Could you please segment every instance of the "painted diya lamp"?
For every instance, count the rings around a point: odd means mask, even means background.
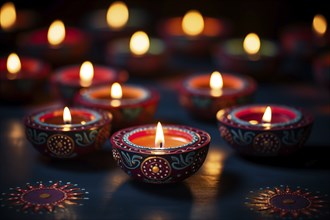
[[[304,144],[308,138],[312,127],[313,121],[312,115],[305,110],[292,107],[277,105],[261,105],[256,104],[237,107],[233,107],[221,110],[217,114],[218,125],[221,137],[240,154],[250,156],[283,156],[292,154],[299,150]]]
[[[86,61],[80,66],[76,65],[72,65],[60,68],[53,73],[51,77],[50,81],[55,93],[64,103],[69,104],[73,103],[74,96],[78,93],[80,89],[90,87],[99,86],[118,81],[119,82],[124,82],[128,79],[128,75],[126,71],[108,67],[100,65],[93,65],[90,61]]]
[[[208,133],[199,129],[181,125],[165,125],[163,128],[159,122],[157,126],[153,125],[144,125],[126,128],[116,132],[111,137],[111,141],[113,149],[113,156],[119,167],[125,171],[128,175],[139,181],[156,184],[175,183],[185,179],[197,172],[204,162],[207,155],[211,138]]]
[[[237,74],[233,74],[225,73],[221,74],[217,71],[214,71],[211,75],[207,74],[198,74],[191,76],[184,80],[181,87],[179,100],[181,105],[195,118],[205,120],[216,120],[216,113],[221,109],[236,105],[248,103],[252,101],[257,86],[256,81],[249,77]]]
[[[151,122],[156,111],[160,96],[156,90],[140,86],[127,84],[125,85],[121,85],[117,82],[109,86],[101,86],[83,89],[75,96],[75,104],[86,107],[105,110],[112,113],[113,117],[113,121],[112,125],[113,131],[127,127],[146,123],[147,122]]]
[[[88,34],[78,28],[74,27],[65,27],[64,23],[60,20],[55,20],[49,27],[48,29],[44,28],[28,32],[23,33],[19,36],[17,41],[19,50],[23,53],[36,57],[41,57],[50,62],[55,66],[77,62],[81,60],[87,53],[90,47],[90,38]]]
[[[227,36],[231,33],[232,29],[230,23],[222,19],[210,17],[203,17],[199,11],[195,10],[190,10],[182,17],[175,17],[164,20],[160,23],[158,31],[160,35],[165,41],[170,50],[174,52],[192,55],[202,55],[209,54],[212,48],[218,41]]]
[[[24,102],[33,100],[38,98],[38,93],[43,93],[44,86],[47,82],[51,69],[50,65],[47,63],[32,57],[19,57],[16,53],[12,53],[6,58],[0,58],[0,94],[1,100],[5,100],[7,102]]]
[[[259,80],[265,80],[269,79],[269,76],[276,73],[277,67],[279,63],[280,55],[280,49],[277,43],[271,40],[265,39],[260,40],[259,36],[254,33],[249,33],[244,39],[236,38],[226,40],[222,42],[215,46],[212,52],[212,56],[215,64],[218,68],[228,71],[233,72],[237,72],[241,73],[245,75],[249,75]]]
[[[108,43],[106,52],[107,62],[111,65],[128,70],[131,75],[138,75],[142,76],[155,74],[163,70],[166,66],[168,59],[168,53],[165,44],[161,39],[153,37],[151,39],[144,31],[137,31],[129,38],[123,38],[112,41]]]
[[[60,108],[56,108],[43,110],[33,113],[25,117],[24,121],[26,129],[26,137],[35,148],[37,150],[42,154],[53,158],[68,159],[82,156],[101,149],[103,145],[110,135],[112,119],[112,115],[108,112],[97,110],[93,110],[85,108],[81,108],[75,107],[70,110],[66,106],[64,110]]]

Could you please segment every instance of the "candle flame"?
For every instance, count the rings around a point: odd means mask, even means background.
[[[246,53],[250,55],[253,55],[258,53],[260,49],[260,39],[258,35],[254,33],[249,33],[245,38],[243,42],[243,47]]]
[[[323,15],[319,14],[318,14],[314,16],[313,21],[313,29],[316,34],[320,36],[323,36],[325,33],[327,29],[327,23],[326,19]]]
[[[112,84],[111,89],[111,98],[116,99],[121,99],[122,97],[122,89],[120,84],[116,82]]]
[[[8,72],[12,74],[16,74],[20,71],[21,67],[21,62],[17,54],[16,53],[12,53],[8,56],[7,63],[7,68]]]
[[[160,122],[158,122],[156,129],[155,143],[155,147],[158,148],[163,148],[165,143],[164,134],[162,126]]]
[[[145,32],[141,31],[136,31],[132,36],[130,40],[130,49],[133,54],[138,55],[142,55],[146,53],[149,49],[150,45],[150,41],[148,36]]]
[[[272,118],[272,112],[270,106],[267,106],[262,118],[262,122],[266,123],[270,123]]]
[[[115,1],[117,2],[114,2],[109,6],[106,17],[108,25],[112,28],[115,29],[119,29],[125,26],[128,20],[129,16],[129,12],[127,7],[126,4],[120,1]]]
[[[67,107],[65,107],[63,111],[63,118],[64,124],[70,124],[72,120],[71,114],[69,108]]]
[[[195,10],[189,10],[184,16],[182,22],[182,28],[185,34],[186,34],[190,36],[196,36],[202,33],[204,29],[204,21],[203,17],[199,11]]]
[[[65,28],[64,23],[60,20],[55,20],[50,26],[48,31],[48,35],[47,35],[49,43],[54,46],[57,46],[62,43],[65,37]]]
[[[87,87],[91,85],[92,83],[93,78],[94,74],[94,69],[92,63],[90,61],[86,61],[81,65],[80,72],[80,85],[83,87]]]
[[[220,72],[216,71],[214,71],[211,75],[209,84],[211,89],[211,95],[216,96],[220,96],[222,94],[223,82],[222,76],[221,76]]]
[[[3,4],[0,10],[0,27],[1,25],[2,29],[7,30],[11,28],[15,23],[16,21],[16,12],[15,5],[11,2],[7,2]]]

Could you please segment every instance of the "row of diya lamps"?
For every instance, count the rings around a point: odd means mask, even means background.
[[[141,10],[129,9],[125,3],[117,1],[111,4],[107,10],[96,11],[87,16],[86,21],[90,33],[74,27],[66,27],[61,20],[53,21],[48,30],[44,28],[33,31],[24,31],[18,35],[17,46],[22,54],[42,58],[57,66],[81,61],[91,49],[97,48],[96,43],[103,51],[96,51],[111,65],[128,70],[130,74],[145,75],[152,75],[165,69],[171,56],[175,54],[194,56],[203,56],[210,53],[214,62],[218,68],[226,71],[247,74],[257,79],[265,80],[277,70],[282,60],[296,64],[297,59],[304,63],[313,63],[313,70],[315,80],[330,89],[329,75],[330,63],[330,55],[329,50],[330,38],[326,18],[320,14],[316,14],[311,25],[294,25],[286,27],[280,34],[281,45],[270,39],[260,39],[256,33],[250,33],[244,38],[229,38],[234,29],[229,20],[203,16],[198,10],[190,10],[182,17],[175,17],[162,20],[157,27],[157,31],[162,38],[149,37],[146,32],[142,31],[145,24]],[[1,36],[19,27],[12,15],[15,8],[11,2],[3,5],[1,9]],[[281,71],[290,74],[295,71],[291,66],[302,66],[289,63],[285,63]],[[300,75],[302,70],[297,68]]]
[[[72,97],[72,107],[42,109],[27,115],[24,119],[27,140],[42,154],[52,158],[63,159],[69,159],[83,157],[95,151],[101,150],[107,140],[111,141],[113,157],[117,163],[127,174],[140,181],[158,184],[179,182],[196,173],[203,164],[208,153],[211,137],[206,131],[190,126],[174,124],[157,125],[152,123],[161,96],[156,89],[117,81],[120,73],[114,69],[110,71],[100,68],[94,69],[94,77],[89,80],[79,78],[80,73],[85,72],[77,70],[63,71],[50,79],[58,84],[57,90],[65,91],[70,85],[75,88],[79,87]],[[229,73],[220,74],[217,70],[211,74],[197,73],[190,76],[182,81],[179,93],[179,99],[180,103],[192,117],[207,121],[216,120],[221,137],[240,154],[249,156],[270,157],[291,155],[303,146],[309,135],[313,124],[313,116],[304,109],[288,106],[251,104],[253,96],[257,89],[257,82],[249,76]],[[80,69],[84,71],[93,69],[90,65],[85,63]],[[92,74],[81,74],[90,76]]]

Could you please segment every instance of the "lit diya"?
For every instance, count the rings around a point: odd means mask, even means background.
[[[308,112],[300,108],[278,105],[270,105],[253,104],[237,107],[233,107],[221,110],[217,113],[218,127],[222,138],[240,154],[252,156],[283,156],[292,154],[298,151],[308,139],[313,123],[313,116]]]
[[[118,131],[111,136],[111,141],[113,149],[113,156],[119,167],[125,171],[131,177],[139,181],[156,184],[172,183],[181,181],[189,177],[197,172],[204,162],[207,155],[209,146],[211,139],[208,133],[199,129],[182,125],[168,125],[162,126],[159,122],[156,126],[150,124],[126,128]]]

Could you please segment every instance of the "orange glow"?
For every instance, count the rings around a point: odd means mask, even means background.
[[[133,34],[130,40],[130,49],[133,54],[138,55],[142,55],[146,53],[149,49],[150,45],[150,41],[148,36],[145,32],[141,31],[138,31]]]
[[[106,17],[108,25],[112,28],[115,29],[119,29],[125,26],[128,20],[129,16],[129,12],[127,7],[126,4],[120,1],[115,1],[117,2],[114,2],[109,6]]]
[[[220,72],[216,71],[214,71],[211,75],[209,84],[211,89],[211,95],[216,96],[220,96],[222,94],[223,82],[222,76],[221,76]]]
[[[267,106],[262,118],[262,122],[270,123],[272,118],[272,112],[270,107],[268,106]]]
[[[327,22],[324,16],[320,14],[318,14],[314,16],[313,23],[313,29],[316,34],[321,36],[324,35],[327,29]]]
[[[57,46],[63,42],[65,38],[65,27],[63,22],[59,20],[55,20],[50,26],[49,28],[47,38],[48,36],[48,41],[51,45],[56,46]]]
[[[81,65],[80,72],[80,85],[83,87],[87,87],[91,85],[92,83],[93,78],[94,74],[94,69],[92,63],[90,61],[86,61]]]
[[[16,11],[15,6],[12,2],[8,2],[3,4],[0,10],[0,25],[2,29],[7,30],[8,30],[15,24],[16,20]]]
[[[189,35],[190,36],[196,36],[202,33],[204,29],[204,21],[203,17],[199,11],[195,10],[191,10],[187,12],[183,18],[182,23],[182,28],[185,34]]]
[[[12,53],[8,56],[7,63],[7,69],[9,73],[13,74],[17,74],[21,69],[21,62],[17,54],[16,53]]]
[[[67,107],[65,107],[63,113],[63,118],[64,124],[70,124],[72,120],[71,114],[69,108]]]
[[[243,47],[246,53],[250,55],[253,55],[258,53],[260,49],[261,43],[260,44],[260,39],[258,35],[254,33],[249,33],[245,38],[243,42]]]
[[[155,147],[158,148],[163,148],[165,144],[164,132],[163,131],[162,126],[160,122],[158,122],[156,129],[155,143]]]

